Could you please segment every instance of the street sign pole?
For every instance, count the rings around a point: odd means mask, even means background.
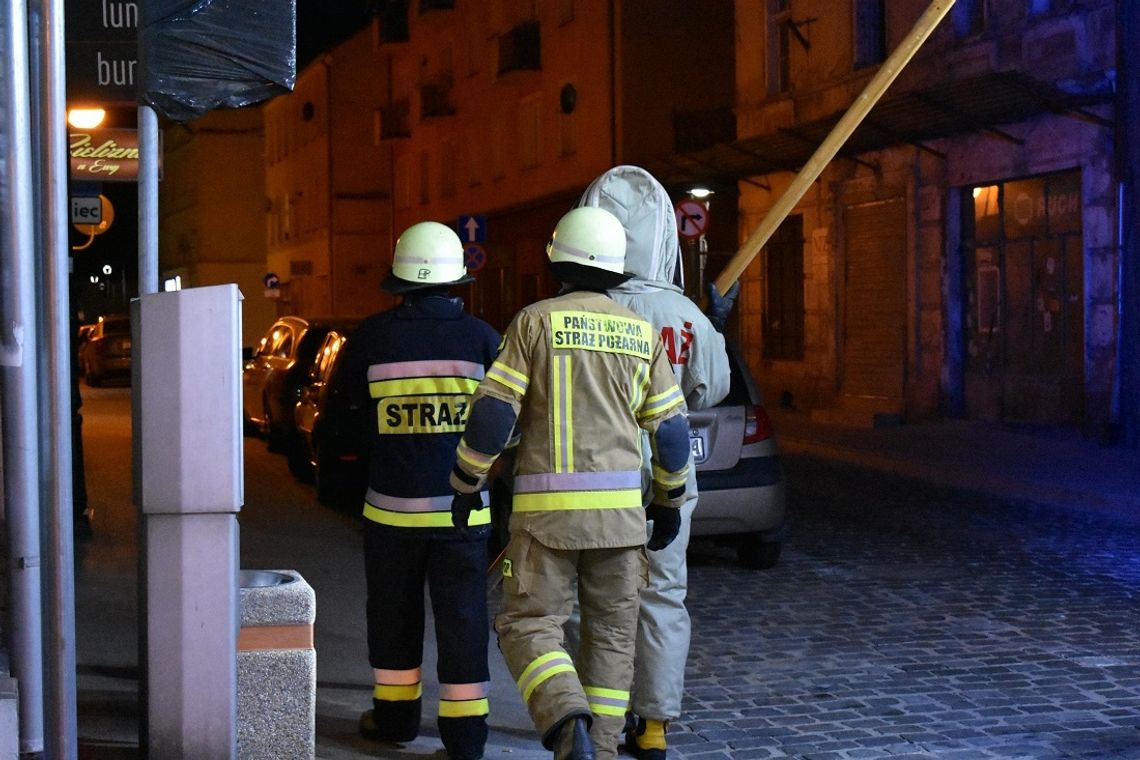
[[[157,113],[150,107],[141,104],[138,108],[139,150],[138,206],[138,292],[140,296],[158,292],[158,182],[159,146]]]
[[[6,216],[2,231],[4,245],[0,247],[0,269],[7,283],[0,305],[0,405],[2,409],[3,493],[9,557],[5,572],[9,573],[11,671],[18,683],[18,750],[21,755],[42,752],[44,737],[42,601],[40,530],[41,526],[37,394],[36,286],[35,203],[32,158],[38,152],[27,149],[32,140],[31,107],[29,33],[29,3],[12,3],[3,17],[5,46],[3,64],[8,85],[3,88],[5,118],[12,129],[2,147],[9,192],[4,199]]]

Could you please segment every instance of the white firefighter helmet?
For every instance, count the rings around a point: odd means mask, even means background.
[[[553,272],[560,281],[592,287],[611,288],[627,280],[631,276],[624,273],[626,238],[624,227],[612,213],[602,208],[586,206],[573,209],[564,215],[557,224],[547,247],[547,254]]]
[[[391,273],[382,283],[382,287],[389,292],[395,294],[426,288],[463,284],[473,281],[465,266],[463,246],[456,232],[444,225],[432,220],[411,225],[400,236],[396,242]]]

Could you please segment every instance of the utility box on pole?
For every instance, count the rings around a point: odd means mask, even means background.
[[[143,295],[132,304],[137,401],[133,410],[135,437],[135,498],[143,525],[139,575],[145,592],[141,605],[140,661],[144,662],[144,742],[152,758],[210,760],[236,757],[236,644],[239,621],[238,583],[239,551],[237,513],[244,500],[240,401],[241,295],[234,284]]]

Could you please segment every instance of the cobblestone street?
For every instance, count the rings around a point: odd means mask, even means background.
[[[995,499],[802,456],[789,456],[791,533],[778,566],[769,572],[739,570],[728,547],[695,543],[690,552],[690,609],[695,623],[684,716],[670,728],[670,758],[845,758],[1140,758],[1140,630],[1136,589],[1140,568],[1140,527],[1110,519]]]

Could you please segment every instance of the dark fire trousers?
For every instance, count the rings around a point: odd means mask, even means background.
[[[367,522],[363,541],[367,586],[367,627],[370,664],[378,674],[373,703],[376,723],[386,733],[415,737],[419,725],[422,699],[420,678],[425,624],[424,585],[426,580],[431,599],[437,643],[437,675],[440,686],[439,727],[442,741],[451,756],[465,757],[476,746],[480,752],[486,740],[489,623],[486,602],[487,526],[471,527],[465,540],[453,529],[395,527]],[[399,683],[382,684],[379,671],[390,672]]]

